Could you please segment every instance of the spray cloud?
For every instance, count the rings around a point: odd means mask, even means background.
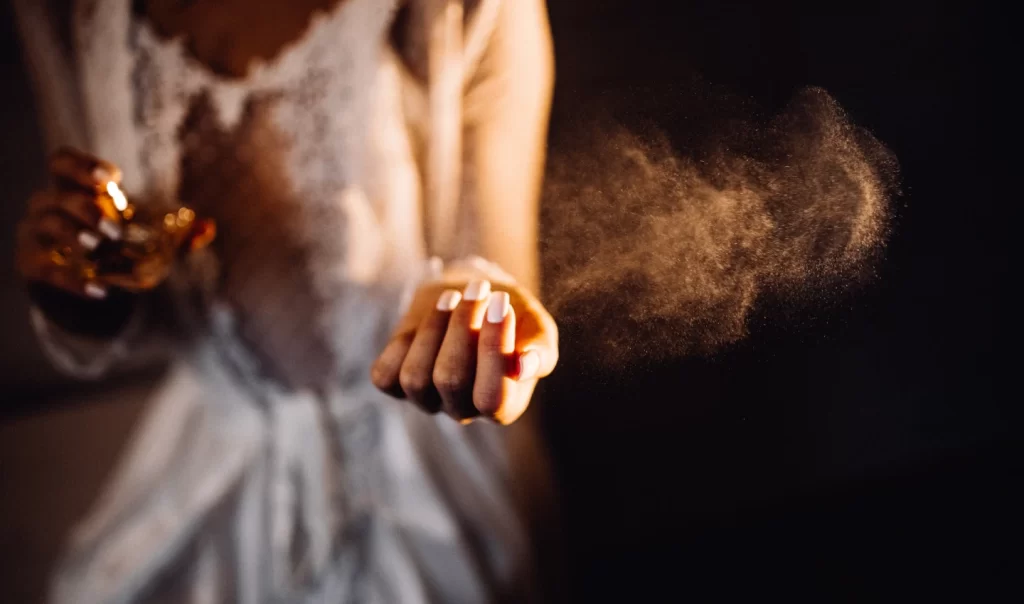
[[[886,238],[897,167],[893,155],[868,133],[852,125],[839,105],[824,90],[813,88],[801,91],[778,116],[760,125],[749,119],[731,119],[714,127],[714,136],[684,154],[673,148],[668,136],[656,127],[626,128],[607,111],[586,119],[552,147],[544,193],[542,250],[549,307],[561,323],[583,324],[588,346],[602,363],[620,364],[628,360],[708,353],[745,335],[749,314],[764,295],[789,297],[819,294],[838,284],[854,282],[867,273]]]

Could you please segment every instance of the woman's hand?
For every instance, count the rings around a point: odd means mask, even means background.
[[[129,205],[119,187],[122,172],[112,164],[70,149],[63,149],[54,154],[50,161],[51,187],[32,196],[26,216],[19,226],[17,262],[20,273],[31,284],[49,286],[82,298],[105,299],[110,286],[133,292],[147,291],[159,285],[167,275],[179,249],[193,249],[208,244],[214,232],[212,222],[195,219],[194,213],[185,207],[147,222],[134,216],[135,208]]]
[[[67,149],[56,152],[51,158],[49,168],[52,185],[47,189],[36,193],[30,201],[28,211],[18,228],[17,264],[22,277],[32,283],[41,283],[78,296],[99,299],[106,298],[107,290],[91,256],[104,242],[121,240],[124,234],[122,217],[107,189],[109,183],[120,184],[121,171],[110,163]]]
[[[527,408],[537,381],[551,373],[558,361],[558,336],[555,321],[536,298],[519,286],[496,286],[494,293],[489,281],[474,281],[457,290],[452,284],[433,284],[422,287],[417,291],[410,308],[372,368],[372,381],[381,390],[396,397],[408,399],[429,413],[443,411],[458,421],[468,421],[477,416],[489,417],[503,424],[514,422]]]

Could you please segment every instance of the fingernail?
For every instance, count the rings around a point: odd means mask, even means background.
[[[120,225],[108,219],[104,218],[100,220],[97,229],[103,234],[110,239],[116,241],[121,239],[122,235],[122,229]]]
[[[456,290],[445,290],[438,299],[436,306],[437,310],[448,312],[454,310],[457,306],[462,298],[462,294]]]
[[[539,370],[540,364],[540,356],[538,352],[534,350],[530,350],[520,355],[518,363],[518,374],[517,381],[523,381],[528,380],[536,376]]]
[[[111,174],[107,170],[102,167],[97,166],[92,172],[92,177],[98,184],[103,184],[109,181],[111,177]]]
[[[107,292],[105,288],[97,284],[89,282],[84,285],[84,293],[89,297],[96,299],[103,299],[107,296]]]
[[[479,301],[484,299],[490,294],[491,288],[490,282],[486,280],[471,281],[464,290],[463,299],[473,301]]]
[[[490,294],[487,311],[487,322],[494,324],[501,323],[509,313],[510,305],[510,297],[508,293],[500,291]]]
[[[95,249],[101,241],[99,236],[88,231],[80,231],[77,236],[77,239],[81,246],[90,251]]]

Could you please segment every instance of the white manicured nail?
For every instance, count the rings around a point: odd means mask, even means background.
[[[480,301],[485,299],[491,293],[491,285],[489,281],[485,280],[478,281],[473,281],[468,284],[463,293],[463,299],[473,301]]]
[[[500,292],[493,292],[490,296],[487,309],[487,321],[493,324],[497,324],[502,322],[508,314],[510,309],[510,297],[508,293],[499,291]]]
[[[441,311],[448,312],[454,310],[462,299],[462,294],[456,290],[445,290],[439,298],[436,305],[436,309]]]
[[[102,184],[106,183],[110,180],[111,176],[109,172],[102,167],[96,167],[92,172],[92,177],[97,183]]]
[[[88,296],[95,299],[103,299],[107,296],[107,292],[105,288],[95,283],[85,283],[84,289],[84,293]]]
[[[97,229],[103,234],[110,239],[116,241],[121,239],[122,235],[122,229],[120,225],[108,219],[104,218],[100,220]]]
[[[540,357],[538,352],[534,350],[530,350],[520,355],[518,363],[519,367],[517,380],[521,381],[528,380],[536,376],[539,370],[540,364]]]
[[[87,250],[93,250],[99,245],[101,240],[99,236],[88,231],[83,231],[78,232],[77,239],[81,246]]]

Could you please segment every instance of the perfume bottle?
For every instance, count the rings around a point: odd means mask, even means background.
[[[119,240],[108,239],[94,251],[89,263],[83,269],[88,280],[95,280],[132,292],[139,292],[149,290],[161,283],[167,276],[174,264],[183,255],[210,245],[216,234],[216,226],[212,220],[199,218],[193,210],[185,206],[172,209],[140,208],[131,203],[115,183],[109,182],[105,194],[116,209],[121,219],[122,234]]]

